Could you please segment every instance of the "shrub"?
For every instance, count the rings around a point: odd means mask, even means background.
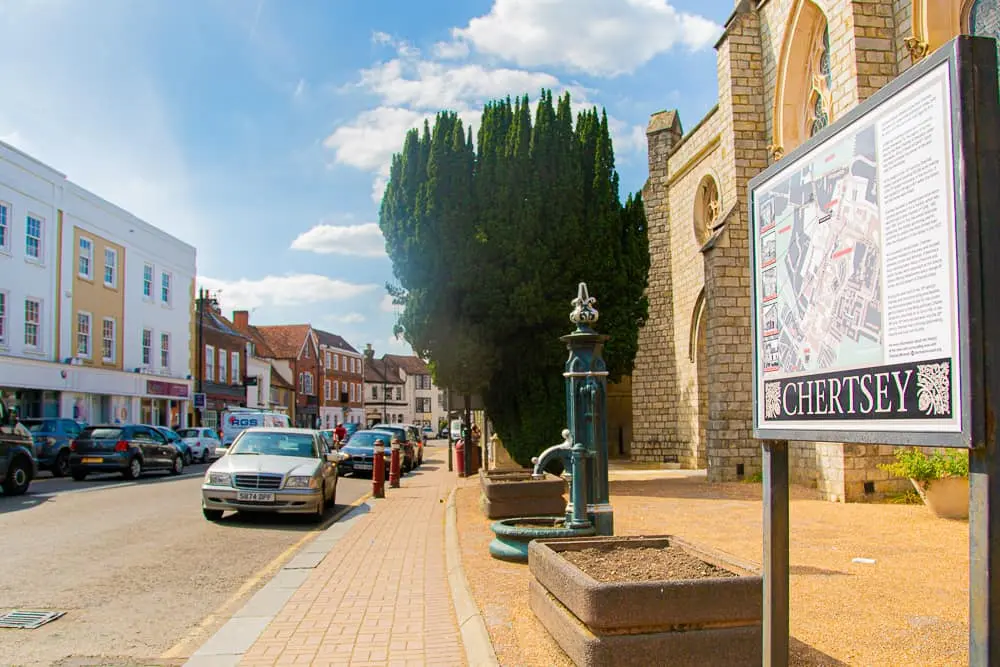
[[[950,450],[945,454],[936,452],[929,456],[917,448],[910,449],[900,449],[895,452],[896,462],[889,464],[879,464],[879,468],[895,476],[909,478],[917,482],[926,484],[934,480],[947,477],[968,477],[969,473],[968,453],[963,450]]]

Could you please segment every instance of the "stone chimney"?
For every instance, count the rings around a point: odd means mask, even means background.
[[[237,329],[244,330],[249,330],[249,311],[245,310],[238,310],[232,312],[232,322]]]

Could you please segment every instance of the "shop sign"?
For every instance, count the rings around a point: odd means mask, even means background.
[[[147,380],[146,393],[150,395],[186,399],[189,395],[189,388],[187,385],[167,382],[156,380]]]

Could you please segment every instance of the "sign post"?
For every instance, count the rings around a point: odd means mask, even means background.
[[[995,40],[962,36],[945,45],[749,183],[754,359],[754,435],[764,441],[764,660],[767,665],[788,664],[788,440],[969,448],[970,456],[970,665],[1000,664],[1000,630],[991,606],[1000,606],[998,582],[991,577],[1000,544],[991,508],[1000,506],[995,424],[1000,390],[1000,309],[990,305],[1000,274],[992,265],[1000,255],[1000,230],[994,220],[999,212],[997,51]]]

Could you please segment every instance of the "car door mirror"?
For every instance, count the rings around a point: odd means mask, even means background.
[[[228,454],[228,447],[224,447],[220,446],[215,448],[216,455],[220,458]]]

